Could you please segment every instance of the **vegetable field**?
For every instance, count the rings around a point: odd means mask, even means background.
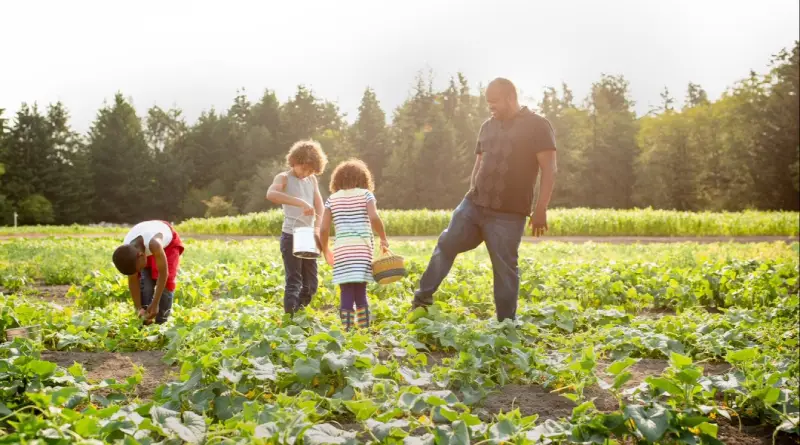
[[[693,237],[710,236],[797,236],[800,231],[798,220],[800,216],[797,212],[764,212],[758,211],[736,212],[684,212],[647,209],[630,210],[582,209],[556,209],[548,212],[549,236],[685,236]],[[271,211],[230,217],[188,219],[176,225],[176,230],[184,234],[227,235],[280,235],[283,218],[279,211]],[[381,210],[388,236],[438,236],[448,225],[452,210]],[[33,233],[54,235],[59,234],[126,233],[126,228],[122,227],[72,225],[65,226],[0,227],[0,235],[9,235]]]
[[[320,289],[311,306],[291,319],[282,314],[283,273],[278,244],[270,239],[235,242],[187,240],[172,316],[165,325],[142,326],[128,298],[126,280],[115,272],[110,257],[117,238],[9,240],[0,243],[0,328],[39,325],[31,339],[19,338],[0,344],[0,443],[248,444],[252,443],[315,444],[683,443],[688,444],[798,443],[799,382],[798,333],[798,248],[797,243],[631,245],[544,243],[521,247],[522,281],[517,323],[494,320],[491,261],[483,247],[460,257],[429,311],[409,312],[412,293],[435,244],[428,241],[394,243],[392,250],[405,256],[409,275],[399,283],[368,288],[374,323],[368,330],[341,332],[330,268],[320,264]],[[774,217],[733,224],[721,216],[661,223],[640,218],[640,225],[592,217],[583,222],[574,212],[555,213],[553,226],[565,231],[675,234],[797,233],[796,214],[792,227]],[[232,218],[224,233],[249,233],[246,217]],[[395,231],[416,230],[396,212],[385,219]],[[203,221],[188,221],[186,227],[201,232]],[[447,223],[444,218],[424,227],[428,231]],[[255,221],[253,230],[272,227]]]

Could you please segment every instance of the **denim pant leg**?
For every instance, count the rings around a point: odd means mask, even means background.
[[[298,258],[293,255],[293,235],[285,233],[283,233],[280,242],[280,247],[283,259],[285,276],[284,309],[286,313],[294,313],[299,308],[300,302],[300,292],[303,284],[302,265],[302,259]]]
[[[299,306],[304,307],[309,305],[318,288],[318,267],[317,260],[313,259],[301,259],[302,286],[299,295]]]
[[[152,302],[154,297],[156,282],[152,277],[151,271],[149,268],[145,268],[140,271],[140,288],[141,304],[143,308],[147,308]]]
[[[482,226],[485,240],[493,268],[494,290],[494,298],[498,320],[515,319],[519,292],[519,284],[518,253],[525,227],[526,217],[522,215],[496,212],[488,209],[482,209],[484,217]]]
[[[483,241],[480,225],[478,208],[469,199],[464,199],[453,213],[449,226],[440,236],[436,247],[427,267],[420,280],[420,286],[414,297],[414,306],[426,306],[433,303],[433,295],[451,269],[455,259],[458,254],[474,249]]]
[[[165,289],[162,293],[161,298],[159,302],[159,310],[155,320],[156,324],[161,324],[166,322],[171,314],[174,297],[174,292]]]
[[[140,273],[140,287],[141,303],[143,308],[148,308],[152,303],[155,296],[156,280],[152,278],[152,274],[150,268],[144,268]],[[164,289],[160,298],[158,312],[154,321],[159,324],[166,322],[170,315],[174,299],[174,292]]]

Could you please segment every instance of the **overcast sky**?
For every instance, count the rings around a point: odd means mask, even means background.
[[[388,114],[407,97],[417,71],[433,69],[436,86],[442,86],[458,71],[464,72],[474,88],[496,76],[509,77],[535,104],[544,86],[567,83],[581,100],[602,72],[626,75],[640,114],[659,103],[659,92],[666,86],[682,101],[688,81],[699,83],[715,98],[752,69],[764,73],[771,55],[799,39],[800,2],[796,0],[673,0],[669,1],[635,0],[484,1],[402,0],[161,1],[5,0],[0,7],[0,108],[6,108],[6,118],[23,102],[45,104],[60,100],[69,108],[74,129],[86,131],[100,106],[118,91],[131,98],[142,116],[150,105],[181,107],[190,123],[205,109],[226,110],[241,86],[255,102],[266,87],[275,90],[282,102],[292,95],[298,84],[305,84],[323,97],[336,102],[352,121],[365,86],[373,87]]]

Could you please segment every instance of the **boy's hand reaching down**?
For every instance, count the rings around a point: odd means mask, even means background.
[[[314,207],[308,203],[304,201],[303,202],[303,207],[302,205],[303,210],[303,214],[306,216],[312,216],[316,214]]]

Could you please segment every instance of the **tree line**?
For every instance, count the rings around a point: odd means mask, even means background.
[[[455,75],[444,90],[435,90],[430,79],[419,75],[406,101],[393,112],[389,123],[373,89],[365,89],[355,122],[349,125],[336,105],[302,86],[283,104],[270,89],[254,104],[240,91],[227,111],[205,110],[194,123],[187,123],[180,109],[152,107],[142,116],[120,92],[100,109],[87,134],[79,134],[70,127],[68,109],[59,102],[45,108],[24,104],[12,119],[0,112],[0,224],[10,224],[13,212],[18,212],[20,224],[127,223],[153,218],[177,221],[192,217],[231,215],[270,209],[264,195],[275,174],[285,168],[285,153],[295,140],[310,138],[320,141],[331,162],[320,183],[327,184],[333,164],[354,156],[366,160],[376,178],[376,196],[384,209],[453,209],[467,190],[477,132],[488,114],[482,87],[474,92],[463,74]],[[683,108],[676,108],[673,93],[665,89],[659,109],[637,117],[624,75],[601,75],[585,99],[577,101],[567,85],[546,89],[534,110],[548,118],[555,129],[559,152],[559,171],[552,207],[630,208],[643,207],[684,210],[798,210],[800,134],[799,42],[773,56],[767,73],[752,73],[729,88],[717,101],[711,101],[700,85],[688,84]]]

